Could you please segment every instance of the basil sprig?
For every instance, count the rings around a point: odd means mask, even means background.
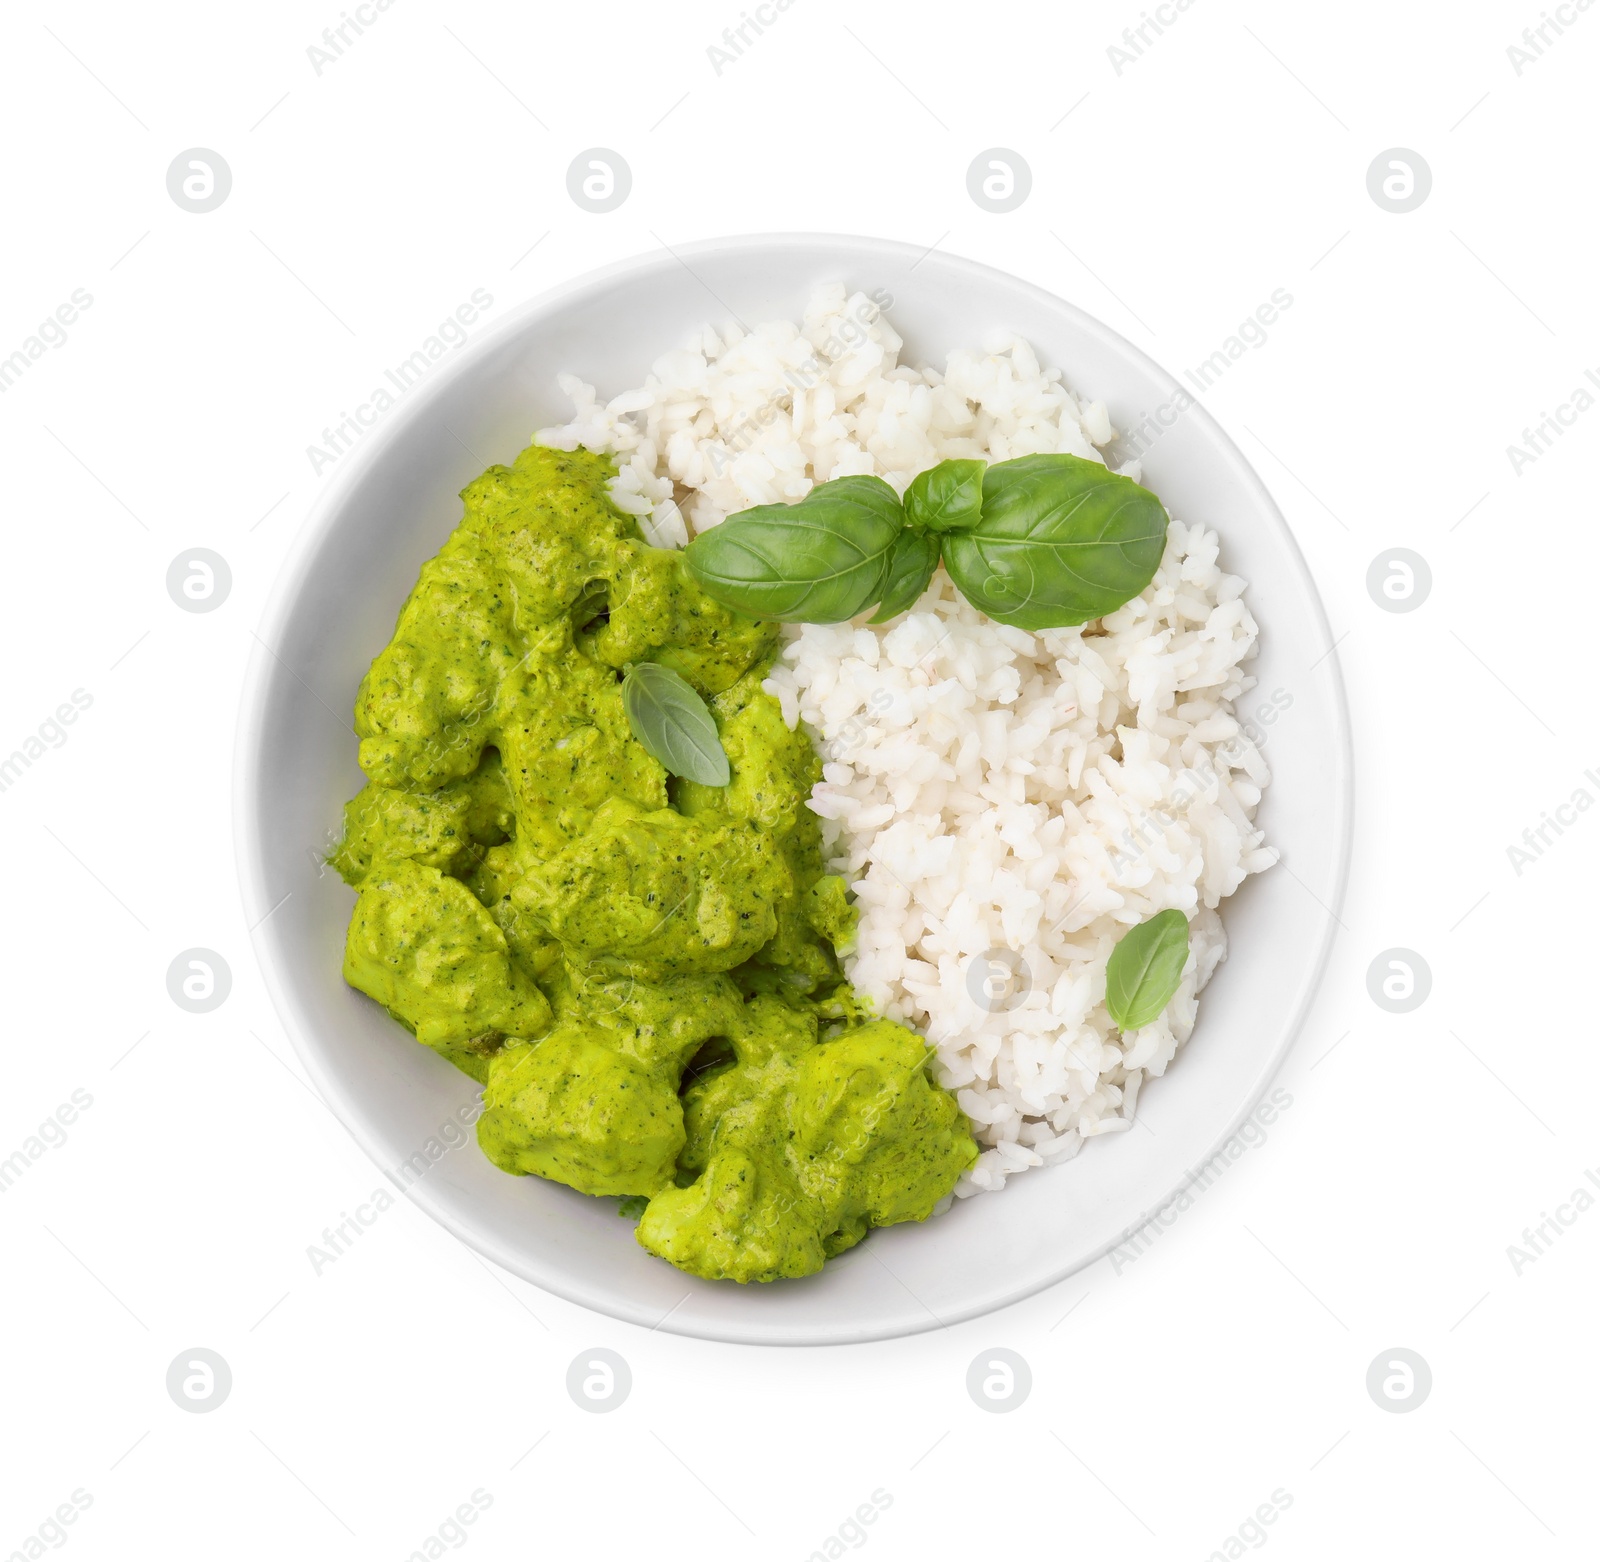
[[[814,623],[841,623],[878,604],[872,623],[881,623],[910,607],[921,596],[941,559],[956,586],[973,606],[999,622],[1030,630],[1076,625],[1105,615],[1139,594],[1151,581],[1164,551],[1168,519],[1156,495],[1096,462],[1068,454],[1039,454],[989,466],[976,459],[947,459],[912,480],[902,503],[882,478],[855,475],[817,485],[798,505],[765,505],[737,513],[691,541],[683,556],[690,573],[712,599],[752,617]]]
[[[977,459],[948,459],[918,475],[907,488],[904,501],[908,524],[935,532],[949,532],[974,528],[981,521],[986,463]]]
[[[882,597],[888,566],[906,517],[894,489],[880,477],[854,474],[816,486],[797,505],[773,504],[742,511],[696,537],[684,553],[687,565],[701,587],[716,600],[754,617],[792,622],[833,623],[851,619]]]
[[[934,534],[907,525],[899,534],[889,560],[879,608],[869,622],[875,624],[885,622],[913,605],[926,589],[939,562],[939,540]]]
[[[1113,1020],[1124,1033],[1141,1029],[1158,1019],[1178,989],[1188,954],[1189,926],[1184,912],[1170,908],[1131,929],[1118,941],[1108,961],[1106,971],[1106,1005]]]
[[[691,685],[678,674],[655,662],[632,663],[624,677],[621,691],[625,713],[633,735],[670,773],[716,788],[729,784],[731,768],[709,708]]]
[[[1139,485],[1093,461],[1067,454],[1037,454],[991,466],[984,476],[981,520],[976,525],[945,536],[942,549],[946,569],[969,602],[990,618],[1027,630],[1078,624],[1110,613],[1141,592],[1154,576],[1165,546],[1167,518],[1159,499]]]

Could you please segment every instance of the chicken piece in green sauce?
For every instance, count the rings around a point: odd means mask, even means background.
[[[872,1013],[843,978],[838,959],[855,926],[844,883],[824,871],[818,821],[805,805],[821,766],[804,732],[790,732],[761,682],[777,648],[776,628],[726,611],[701,593],[674,552],[651,548],[607,495],[608,457],[529,446],[510,467],[493,467],[463,492],[463,520],[422,574],[357,696],[356,730],[368,786],[346,806],[344,839],[329,859],[359,895],[346,942],[345,978],[485,1089],[479,1144],[496,1166],[644,1204],[636,1235],[644,1247],[694,1275],[745,1282],[806,1276],[877,1226],[927,1219],[978,1153],[963,1113],[931,1077],[921,1037]],[[726,788],[671,777],[630,733],[619,689],[627,665],[650,659],[671,667],[706,698],[732,771]]]

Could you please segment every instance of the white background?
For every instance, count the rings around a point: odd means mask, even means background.
[[[1600,818],[1586,812],[1518,875],[1506,850],[1600,766],[1591,728],[1594,566],[1596,409],[1518,476],[1506,448],[1597,370],[1592,150],[1600,10],[1585,13],[1519,76],[1506,56],[1538,5],[1195,3],[1119,75],[1107,55],[1139,5],[866,6],[799,0],[720,75],[707,57],[738,3],[561,8],[399,0],[319,76],[306,53],[340,12],[329,5],[6,8],[1,358],[79,287],[94,304],[0,399],[6,523],[2,753],[81,689],[92,705],[1,797],[7,984],[0,1159],[80,1089],[94,1104],[0,1196],[5,1262],[0,1381],[0,1557],[22,1547],[75,1488],[93,1501],[57,1539],[77,1557],[407,1558],[476,1490],[493,1500],[463,1537],[472,1556],[808,1557],[877,1489],[893,1500],[859,1542],[875,1558],[973,1553],[1206,1558],[1280,1489],[1293,1503],[1249,1540],[1279,1556],[1589,1554],[1600,1210],[1585,1212],[1519,1274],[1506,1251],[1599,1167],[1591,925]],[[314,475],[306,449],[480,286],[504,309],[610,259],[717,234],[784,228],[882,234],[992,261],[1088,308],[1178,373],[1202,361],[1278,287],[1294,304],[1207,398],[1275,492],[1324,591],[1353,705],[1359,785],[1355,872],[1321,1001],[1279,1080],[1294,1102],[1257,1147],[1133,1263],[1107,1261],[998,1316],[892,1343],[810,1351],[714,1346],[593,1316],[492,1270],[404,1201],[317,1275],[305,1250],[382,1180],[304,1082],[252,962],[231,860],[230,773],[238,689],[266,592],[335,467]],[[229,1000],[198,1017],[168,999],[166,967],[191,945],[220,950],[234,971]],[[164,588],[173,556],[202,545],[229,561],[234,587],[217,612],[181,613]],[[600,1345],[631,1364],[632,1396],[610,1415],[584,1414],[565,1392],[567,1364]],[[634,171],[630,199],[600,216],[567,198],[566,167],[590,146],[617,149]],[[968,163],[998,145],[1032,165],[1032,196],[1010,215],[985,213],[966,194]],[[199,1345],[227,1359],[234,1388],[213,1413],[184,1414],[164,1388],[169,1361]],[[1388,1015],[1367,996],[1368,964],[1392,945],[1424,955],[1434,988],[1414,1013]],[[1384,613],[1366,591],[1368,564],[1397,545],[1429,561],[1433,593],[1414,613]],[[974,1357],[1004,1345],[1031,1364],[1032,1395],[1010,1414],[980,1410],[964,1387]],[[1368,197],[1368,164],[1394,146],[1420,152],[1435,180],[1421,208],[1398,216]],[[1426,1358],[1433,1392],[1410,1414],[1387,1414],[1366,1392],[1368,1363],[1395,1346]],[[198,145],[232,166],[230,198],[202,216],[168,198],[168,163]]]

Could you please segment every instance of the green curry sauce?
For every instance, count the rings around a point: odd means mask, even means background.
[[[805,804],[821,766],[804,731],[790,732],[760,682],[776,650],[776,628],[721,609],[688,576],[679,553],[651,548],[607,496],[608,458],[534,446],[465,489],[463,520],[422,574],[358,693],[355,724],[368,786],[346,806],[344,839],[330,859],[359,895],[346,942],[344,977],[485,1089],[478,1142],[499,1168],[553,1179],[585,1193],[646,1200],[636,1237],[647,1250],[698,1276],[749,1281],[809,1275],[876,1226],[927,1218],[977,1152],[956,1101],[930,1078],[922,1038],[869,1012],[843,979],[837,958],[856,920],[841,879],[824,873],[818,823]],[[717,789],[670,776],[630,733],[619,689],[625,667],[648,659],[670,666],[707,699],[732,768],[731,784]]]

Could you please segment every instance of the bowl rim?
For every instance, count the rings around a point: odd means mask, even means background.
[[[630,254],[562,281],[520,302],[472,340],[351,457],[310,508],[289,544],[257,623],[241,686],[233,747],[232,793],[234,858],[250,944],[277,1017],[323,1102],[375,1165],[384,1166],[383,1133],[362,1101],[335,1087],[297,997],[297,984],[273,940],[260,819],[264,726],[277,656],[276,648],[322,542],[335,526],[348,498],[406,433],[478,361],[567,300],[677,264],[702,284],[711,307],[732,314],[687,261],[695,258],[837,243],[858,258],[919,264],[938,250],[941,264],[978,280],[1001,279],[1138,362],[1174,390],[1183,390],[1178,380],[1149,354],[1076,304],[1025,278],[948,250],[869,235],[792,230],[726,235]],[[1180,1196],[1255,1110],[1303,1030],[1327,971],[1347,891],[1353,844],[1355,752],[1345,683],[1324,603],[1297,539],[1263,479],[1207,407],[1193,397],[1184,418],[1198,420],[1273,525],[1305,592],[1325,644],[1334,728],[1333,795],[1335,799],[1333,881],[1318,949],[1305,971],[1292,1016],[1233,1117],[1173,1188],[1133,1224],[1087,1254],[1075,1254],[1060,1266],[932,1318],[821,1333],[798,1327],[742,1333],[680,1315],[655,1320],[619,1296],[588,1288],[561,1272],[530,1274],[519,1252],[484,1229],[464,1226],[426,1182],[405,1189],[410,1201],[477,1253],[538,1288],[624,1323],[708,1341],[749,1345],[850,1345],[908,1336],[984,1316],[1032,1297],[1088,1267],[1143,1229]]]

